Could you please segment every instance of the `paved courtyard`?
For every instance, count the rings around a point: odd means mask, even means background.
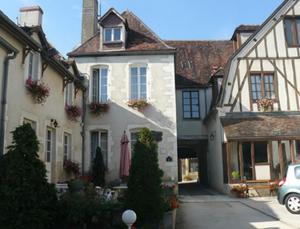
[[[271,229],[295,229],[300,228],[300,216],[292,215],[282,206],[277,203],[276,197],[241,199],[230,198],[230,197],[214,193],[204,188],[200,188],[197,196],[195,189],[190,196],[188,195],[185,188],[180,190],[180,207],[177,212],[177,220],[176,229],[226,229],[249,229],[260,228]],[[193,189],[190,185],[189,189]]]

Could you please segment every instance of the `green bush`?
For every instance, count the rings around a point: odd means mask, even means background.
[[[122,203],[116,202],[106,202],[97,196],[93,184],[89,183],[81,190],[77,192],[68,192],[62,195],[59,202],[58,215],[56,228],[60,229],[82,229],[103,228],[107,229],[116,228],[123,228],[123,225],[121,221],[121,214],[124,208]]]
[[[96,153],[95,157],[92,163],[92,181],[96,187],[97,186],[104,187],[105,183],[105,167],[103,159],[103,154],[102,156],[101,148],[97,146]]]
[[[0,157],[0,228],[13,229],[19,228],[26,229],[41,229],[52,228],[56,213],[57,201],[56,192],[54,186],[48,183],[46,177],[46,170],[43,162],[38,157],[39,144],[35,132],[28,123],[19,127],[13,132],[13,141],[12,145],[8,147],[8,153]]]
[[[132,163],[128,180],[128,190],[126,196],[126,207],[133,210],[137,213],[137,225],[145,227],[145,225],[157,225],[160,220],[162,219],[164,210],[162,187],[162,180],[163,172],[159,169],[158,160],[157,145],[154,141],[151,133],[149,129],[144,128],[140,131],[138,139],[134,147],[133,154]]]

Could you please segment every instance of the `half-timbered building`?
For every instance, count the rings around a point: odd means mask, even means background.
[[[229,60],[222,85],[218,103],[205,121],[208,127],[209,143],[208,149],[209,155],[210,180],[212,186],[220,190],[228,190],[228,184],[246,180],[259,182],[282,179],[287,165],[300,159],[300,22],[300,2],[296,0],[285,0],[261,26],[242,26],[236,30],[232,39],[236,52]]]

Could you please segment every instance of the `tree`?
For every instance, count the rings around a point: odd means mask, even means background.
[[[30,124],[25,124],[17,128],[12,132],[13,136],[13,140],[12,145],[8,147],[8,152],[0,158],[0,228],[12,229],[19,228],[28,229],[32,228],[41,229],[51,228],[54,222],[57,204],[57,200],[55,188],[47,182],[45,165],[38,157],[39,143],[36,136],[35,131],[31,128]]]
[[[103,187],[105,184],[105,167],[103,159],[103,154],[102,156],[101,148],[99,147],[97,147],[96,152],[96,154],[92,164],[92,181],[96,187],[97,186]]]
[[[163,172],[159,168],[158,160],[157,145],[154,141],[151,133],[149,129],[145,128],[140,131],[138,139],[134,146],[132,163],[128,180],[128,189],[126,197],[126,205],[129,209],[133,209],[137,213],[138,225],[142,225],[157,224],[162,219],[164,210],[163,208],[162,187],[162,180]]]

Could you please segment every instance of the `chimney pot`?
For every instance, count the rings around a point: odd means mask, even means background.
[[[31,6],[29,7],[24,7],[20,8],[20,20],[19,22],[21,26],[26,26],[31,27],[38,26],[42,26],[42,23],[43,11],[40,6]]]

